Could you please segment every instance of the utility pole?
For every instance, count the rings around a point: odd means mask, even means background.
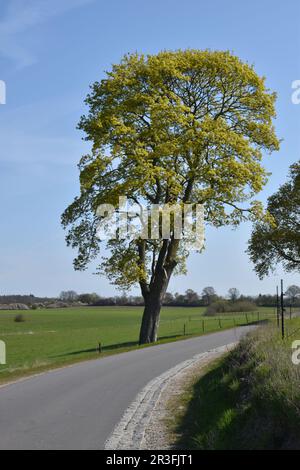
[[[279,301],[278,286],[276,286],[276,312],[277,326],[279,329]]]
[[[281,326],[282,338],[283,340],[285,336],[284,319],[284,302],[283,295],[284,297],[283,290],[283,280],[281,280]]]

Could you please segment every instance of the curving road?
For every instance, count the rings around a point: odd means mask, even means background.
[[[253,327],[241,327],[204,336],[133,351],[79,364],[66,368],[50,372],[0,388],[0,449],[103,449],[105,442],[138,392],[151,380],[177,364],[190,358],[199,353],[234,342]]]

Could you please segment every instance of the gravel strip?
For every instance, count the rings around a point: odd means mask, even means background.
[[[110,450],[117,450],[126,449],[130,450],[143,449],[170,449],[171,444],[163,423],[165,416],[165,406],[166,402],[170,397],[170,390],[174,394],[179,393],[186,381],[187,376],[193,369],[205,364],[231,349],[237,344],[235,342],[227,345],[196,355],[191,359],[185,361],[170,369],[158,377],[149,382],[136,397],[124,414],[121,420],[105,444],[105,449]]]

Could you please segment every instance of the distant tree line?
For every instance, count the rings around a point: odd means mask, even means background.
[[[36,304],[43,303],[48,303],[52,302],[56,300],[56,298],[41,297],[37,297],[32,294],[24,295],[17,295],[14,294],[10,295],[0,295],[0,304],[7,304],[20,303],[25,304],[29,306]]]
[[[37,305],[42,307],[57,301],[64,304],[63,306],[73,305],[108,306],[144,306],[143,296],[125,295],[105,297],[101,296],[96,293],[85,293],[79,294],[72,290],[61,292],[58,298],[36,297],[32,294],[26,295],[6,295],[0,296],[0,304],[5,304],[22,303],[31,306]],[[274,307],[276,304],[276,295],[264,294],[260,294],[257,296],[247,296],[240,294],[239,290],[233,287],[229,289],[226,296],[220,296],[212,286],[208,286],[202,289],[201,295],[192,289],[187,289],[184,294],[167,292],[165,295],[163,304],[164,306],[193,307],[206,307],[218,301],[226,300],[233,303],[238,302],[250,302],[261,307]],[[300,307],[300,287],[293,285],[288,287],[285,293],[285,304]]]
[[[222,300],[228,300],[232,302],[243,301],[253,303],[258,306],[273,307],[276,305],[276,295],[264,294],[260,294],[257,296],[249,296],[241,295],[238,289],[233,287],[228,290],[227,296],[221,296],[217,294],[215,289],[211,286],[206,286],[200,294],[191,289],[186,290],[184,294],[167,292],[164,297],[163,306],[170,306],[191,307],[204,306],[208,306],[217,301]],[[73,291],[69,291],[69,295],[65,292],[60,295],[60,300],[72,302],[79,302],[90,305],[99,306],[143,306],[144,302],[141,296],[124,295],[119,296],[103,297],[95,293],[86,293],[78,295]],[[285,293],[285,302],[287,305],[300,306],[300,287],[296,286],[290,286]]]

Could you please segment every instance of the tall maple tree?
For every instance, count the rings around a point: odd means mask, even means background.
[[[262,152],[278,150],[279,144],[273,126],[275,95],[266,88],[264,80],[256,74],[253,67],[226,51],[179,50],[151,55],[128,54],[101,81],[94,83],[86,100],[90,112],[82,117],[79,125],[92,145],[91,153],[83,157],[80,163],[80,194],[62,215],[63,227],[69,227],[67,243],[79,251],[74,263],[76,269],[85,269],[90,261],[98,256],[101,244],[97,236],[97,207],[101,204],[117,205],[119,196],[126,196],[133,204],[204,204],[205,222],[214,226],[237,225],[246,219],[259,220],[263,215],[262,205],[252,199],[266,184],[266,173],[261,164]],[[183,272],[189,251],[184,239],[176,239],[172,230],[168,239],[115,239],[107,242],[109,257],[101,260],[99,267],[115,285],[127,289],[138,283],[145,302],[140,333],[140,344],[156,341],[162,302],[172,274]],[[250,200],[249,207],[244,206]]]

